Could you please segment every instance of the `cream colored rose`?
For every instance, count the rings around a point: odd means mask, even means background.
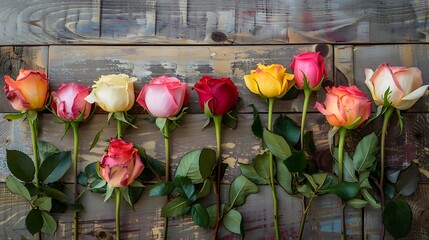
[[[133,83],[138,79],[129,76],[125,74],[114,74],[110,75],[102,75],[98,81],[95,81],[95,83],[92,87],[93,89],[90,95],[89,95],[84,99],[91,103],[96,103],[104,110],[108,112],[121,112],[128,111],[133,105],[135,101],[134,87]]]
[[[429,85],[422,86],[423,83],[421,71],[415,67],[405,68],[407,67],[391,67],[387,64],[382,64],[376,69],[375,73],[372,69],[365,69],[366,78],[365,82],[371,93],[374,101],[378,106],[385,105],[385,100],[390,103],[392,107],[401,110],[406,110],[413,106],[426,92]],[[383,98],[387,90],[389,92],[386,99]]]

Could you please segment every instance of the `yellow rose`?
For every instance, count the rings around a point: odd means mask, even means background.
[[[101,76],[99,80],[92,86],[93,89],[90,95],[85,98],[90,104],[95,102],[104,110],[108,112],[121,112],[128,111],[133,105],[135,100],[134,89],[133,83],[138,79],[129,76],[125,74],[115,74],[111,75],[105,75]]]
[[[279,64],[273,64],[266,66],[258,63],[258,67],[256,70],[252,70],[250,75],[245,75],[244,77],[245,83],[248,89],[252,92],[263,96],[267,98],[281,98],[295,83],[293,74],[286,73],[286,68]]]

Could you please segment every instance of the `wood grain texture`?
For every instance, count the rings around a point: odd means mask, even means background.
[[[301,43],[395,43],[428,42],[428,21],[427,17],[429,10],[428,0],[363,1],[343,0],[325,1],[317,0],[301,1],[255,0],[244,1],[236,0],[231,1],[221,0],[210,1],[188,0],[149,0],[139,1],[127,0],[119,2],[112,0],[75,0],[69,1],[37,0],[25,1],[3,0],[0,6],[0,20],[3,24],[0,30],[0,45],[21,44],[132,44],[256,44]]]
[[[333,74],[333,51],[330,45],[321,44],[315,45],[259,46],[232,46],[228,47],[204,46],[187,47],[183,46],[167,46],[163,47],[151,46],[51,46],[49,59],[50,65],[49,72],[51,89],[57,89],[62,82],[77,82],[90,85],[102,75],[124,73],[135,77],[139,80],[134,84],[137,94],[145,83],[149,82],[151,78],[164,75],[175,76],[184,81],[191,87],[204,75],[216,77],[230,77],[238,87],[241,100],[237,107],[239,112],[250,112],[251,108],[247,105],[252,103],[262,112],[267,112],[267,104],[263,102],[259,96],[250,92],[244,84],[243,75],[250,74],[251,69],[256,69],[258,63],[267,64],[278,63],[284,66],[291,72],[289,66],[294,56],[304,51],[321,51],[326,58],[326,66],[328,74],[328,82],[332,82]],[[302,108],[303,97],[301,93],[298,98],[292,101],[288,101],[283,104],[276,104],[274,111],[279,112],[299,112]],[[190,90],[189,113],[202,113],[196,92]],[[141,113],[143,109],[137,104],[130,112]],[[321,99],[324,94],[321,90],[317,97]],[[313,106],[317,94],[313,94],[312,102]],[[316,111],[312,107],[308,111]]]

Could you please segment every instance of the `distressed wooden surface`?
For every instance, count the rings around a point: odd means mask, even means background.
[[[131,44],[248,44],[311,43],[403,43],[428,42],[429,18],[429,0],[398,0],[390,1],[340,0],[326,1],[318,0],[298,1],[262,0],[234,1],[218,0],[213,1],[207,0],[150,0],[140,1],[126,0],[122,1],[108,0],[74,0],[70,1],[38,0],[25,1],[3,0],[0,4],[0,36],[0,45],[21,44]]]
[[[238,105],[239,128],[233,130],[223,127],[223,157],[229,165],[222,187],[226,193],[229,184],[239,173],[239,163],[250,163],[252,158],[261,151],[260,141],[251,134],[252,115],[249,104],[254,104],[261,112],[262,121],[266,122],[267,104],[246,89],[242,77],[256,67],[256,63],[281,63],[288,68],[293,56],[305,51],[320,50],[325,57],[328,73],[326,85],[339,84],[355,84],[368,93],[363,83],[365,67],[376,68],[380,62],[388,61],[393,65],[415,65],[422,69],[425,83],[429,83],[428,46],[422,44],[377,46],[363,45],[340,45],[316,44],[311,45],[195,46],[77,46],[60,45],[28,47],[0,47],[1,55],[0,74],[16,75],[19,68],[43,69],[48,71],[52,90],[56,90],[62,82],[79,82],[89,86],[103,74],[124,73],[137,77],[136,93],[153,77],[166,74],[179,77],[191,86],[203,75],[232,78],[239,88],[241,100]],[[401,136],[393,121],[389,131],[386,155],[388,166],[398,168],[405,166],[412,161],[418,161],[424,169],[429,170],[427,129],[429,99],[422,99],[412,108],[404,113],[404,131]],[[172,173],[183,154],[189,151],[207,147],[215,148],[214,126],[202,130],[206,118],[200,110],[196,93],[191,91],[189,115],[184,116],[183,127],[178,129],[171,135]],[[165,200],[144,196],[138,203],[134,212],[124,204],[122,214],[124,235],[129,239],[160,239],[159,234],[162,230],[162,220],[159,216],[161,207]],[[80,236],[84,239],[112,239],[114,228],[114,213],[113,200],[103,205],[101,196],[90,193],[84,197],[83,202],[88,210],[80,215]],[[268,186],[261,186],[259,194],[251,195],[240,210],[243,214],[248,238],[270,239],[273,232],[271,201]],[[339,202],[335,196],[324,196],[317,199],[308,217],[305,233],[307,239],[337,239],[339,231]],[[24,225],[24,213],[29,206],[23,201],[8,192],[4,183],[0,183],[0,200],[6,203],[0,207],[0,239],[35,239],[26,232]],[[164,142],[161,134],[153,122],[146,119],[141,107],[136,105],[131,112],[137,115],[137,129],[127,129],[124,139],[144,147],[148,154],[158,159],[164,159]],[[8,121],[0,119],[0,182],[8,175],[5,158],[5,149],[17,149],[31,155],[30,135],[26,121]],[[347,227],[349,239],[377,239],[380,226],[380,214],[372,210],[347,209]],[[107,143],[102,141],[90,152],[88,148],[93,137],[108,116],[99,109],[91,121],[81,126],[80,155],[79,166],[81,170],[89,163],[99,161]],[[301,211],[299,202],[279,190],[281,228],[284,239],[296,239]],[[326,167],[325,156],[329,154],[327,136],[330,127],[323,116],[310,107],[306,128],[313,130],[318,150],[317,163]],[[60,141],[63,131],[63,125],[55,123],[56,118],[48,112],[40,114],[40,138],[53,143],[62,150],[71,150],[72,141],[70,134]],[[416,216],[421,216],[413,225],[413,230],[408,239],[423,239],[427,231],[428,197],[427,184],[421,183],[417,194],[411,198]],[[168,231],[171,239],[207,239],[211,237],[211,231],[194,226],[189,217],[171,219]],[[299,123],[303,97],[300,92],[296,100],[278,100],[275,105],[276,116],[284,113]],[[42,239],[71,239],[72,215],[69,211],[66,215],[59,215],[59,228],[54,238],[44,235]],[[140,7],[146,7],[147,1],[141,5],[136,3],[129,9],[126,1],[120,8],[115,2],[106,2],[106,8],[110,8],[109,16],[103,15],[106,21],[110,19],[113,30],[118,19],[113,16],[128,8],[130,15]],[[372,131],[379,131],[381,122],[377,120],[370,125],[353,132],[353,136],[362,136]],[[180,25],[191,18],[198,23],[198,15],[183,15],[169,16]],[[2,94],[0,109],[0,117],[13,111]],[[113,123],[103,133],[100,139],[107,139],[117,133]],[[324,94],[321,90],[317,95],[312,96],[309,106],[324,99]],[[231,234],[223,229],[221,233],[222,239],[239,239],[236,235]],[[176,7],[185,8],[191,1],[179,1],[174,8],[170,6],[169,11],[175,11]],[[152,2],[152,10],[167,6],[161,1]],[[208,6],[218,9],[228,9],[227,5],[213,5]],[[352,148],[356,141],[349,138],[346,147]],[[101,34],[105,36],[112,33],[102,28]],[[170,24],[168,32],[177,31]],[[428,179],[422,176],[421,181],[427,183]],[[153,19],[153,15],[148,14],[144,16]],[[69,174],[65,180],[70,182]],[[242,7],[248,3],[239,3]],[[149,25],[145,31],[151,31]],[[120,38],[120,32],[114,38]]]

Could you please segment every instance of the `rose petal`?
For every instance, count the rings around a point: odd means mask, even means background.
[[[377,69],[371,78],[371,80],[374,86],[375,94],[379,99],[383,99],[383,97],[388,88],[391,93],[388,96],[388,101],[392,103],[392,105],[393,105],[397,104],[404,95],[403,91],[402,90],[398,84],[393,74],[393,73],[386,64],[381,64]]]
[[[429,85],[424,85],[417,89],[412,92],[403,98],[395,107],[396,108],[400,110],[405,110],[411,108],[426,92],[429,86]]]

